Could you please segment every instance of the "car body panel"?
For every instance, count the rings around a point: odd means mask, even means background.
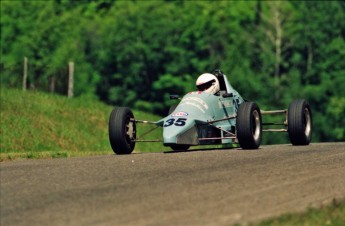
[[[195,145],[199,145],[219,143],[232,143],[233,140],[224,138],[229,135],[227,131],[235,131],[236,121],[236,115],[238,107],[244,101],[237,91],[232,88],[225,75],[224,74],[220,80],[222,90],[216,95],[199,91],[191,92],[185,95],[172,113],[155,123],[163,128],[163,144],[167,146],[174,144]]]

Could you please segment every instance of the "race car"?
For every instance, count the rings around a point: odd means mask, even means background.
[[[167,116],[157,121],[136,120],[130,108],[126,107],[115,107],[110,114],[109,123],[109,140],[113,151],[117,154],[130,154],[134,149],[136,142],[160,142],[174,150],[188,150],[190,146],[229,144],[238,144],[243,149],[258,149],[262,140],[262,132],[287,132],[293,145],[307,145],[311,142],[312,134],[312,112],[309,104],[306,100],[300,99],[292,101],[287,109],[266,111],[261,111],[259,107],[256,103],[245,100],[241,96],[230,84],[225,74],[220,70],[216,70],[211,73],[205,73],[198,77],[196,84],[198,90],[193,92],[187,93],[182,99],[177,95],[171,95],[170,99],[180,100],[179,104],[171,106]],[[152,124],[156,127],[163,127],[162,139],[148,140],[137,139],[137,127],[141,124]],[[285,119],[283,122],[273,123],[266,123],[262,122],[262,115],[276,115],[279,114],[283,115]],[[282,126],[278,129],[262,128],[269,125]],[[144,133],[149,133],[151,130]]]

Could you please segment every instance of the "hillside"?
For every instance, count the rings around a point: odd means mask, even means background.
[[[19,90],[9,89],[1,87],[1,131],[0,129],[1,141],[0,149],[1,155],[1,160],[17,158],[65,157],[74,156],[109,154],[113,154],[108,139],[108,118],[112,108],[96,100],[85,97],[71,99],[61,96],[31,91],[23,92]],[[160,144],[154,144],[142,143],[136,145],[135,152],[150,151],[159,148]],[[154,120],[158,120],[158,116],[150,115],[140,112],[134,111],[134,115],[139,119]],[[160,135],[158,129],[154,135]]]

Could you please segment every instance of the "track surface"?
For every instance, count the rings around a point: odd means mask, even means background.
[[[226,225],[253,222],[285,213],[302,211],[309,207],[318,207],[329,203],[334,199],[345,199],[345,143],[322,143],[301,147],[282,145],[262,146],[260,150],[248,151],[238,149],[224,150],[203,150],[187,152],[167,153],[134,154],[125,156],[107,156],[46,160],[29,160],[1,163],[1,225],[138,225]]]

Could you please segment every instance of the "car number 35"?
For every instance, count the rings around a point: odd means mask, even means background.
[[[186,124],[186,120],[188,119],[184,118],[179,118],[175,120],[175,118],[170,118],[172,119],[169,119],[165,122],[164,127],[168,127],[172,125],[179,126],[184,126]]]

